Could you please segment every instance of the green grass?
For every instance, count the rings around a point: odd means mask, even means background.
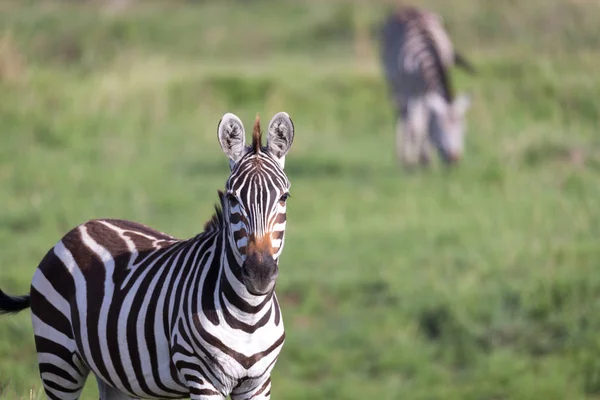
[[[287,237],[278,288],[288,339],[273,375],[273,399],[309,399],[565,399],[600,398],[600,211],[600,171],[598,43],[600,36],[599,7],[591,1],[534,0],[530,2],[420,1],[443,14],[458,46],[480,69],[476,78],[454,73],[457,88],[473,93],[466,156],[461,166],[448,172],[437,165],[429,170],[407,175],[398,166],[393,153],[394,114],[380,73],[375,42],[368,40],[367,52],[356,57],[354,33],[364,25],[370,33],[389,5],[376,3],[235,1],[213,2],[129,2],[122,9],[93,2],[0,2],[0,287],[13,294],[25,293],[38,262],[52,245],[73,226],[91,218],[114,217],[135,220],[183,238],[196,234],[207,220],[228,175],[227,161],[216,140],[216,123],[225,112],[236,112],[248,127],[258,111],[264,120],[285,109],[295,121],[297,137],[285,164],[294,197],[289,200]],[[29,314],[0,319],[0,381],[5,399],[43,398],[38,374]],[[83,398],[97,398],[94,380],[90,379]]]

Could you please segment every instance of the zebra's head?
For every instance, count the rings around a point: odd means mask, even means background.
[[[441,95],[437,93],[430,93],[426,100],[429,107],[435,117],[431,119],[431,128],[432,138],[442,157],[446,163],[453,163],[458,161],[462,157],[464,150],[464,139],[466,126],[465,117],[466,112],[470,106],[471,101],[468,95],[462,94],[454,98],[454,100],[449,102]]]
[[[290,184],[284,171],[285,157],[291,147],[294,136],[294,124],[286,112],[280,112],[273,116],[268,126],[266,146],[261,145],[262,137],[258,115],[253,130],[252,142],[250,146],[245,146],[245,132],[241,119],[230,113],[225,114],[218,125],[218,138],[224,152],[229,158],[231,174],[226,183],[223,210],[229,243],[236,260],[241,267],[241,279],[248,292],[254,295],[262,295],[268,293],[273,289],[278,272],[278,260],[283,248],[286,219],[286,203],[289,196]]]

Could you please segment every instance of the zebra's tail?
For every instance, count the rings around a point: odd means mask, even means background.
[[[16,313],[30,307],[30,295],[18,296],[10,296],[6,294],[0,289],[0,315]]]

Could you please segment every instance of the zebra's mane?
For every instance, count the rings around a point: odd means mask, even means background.
[[[408,6],[397,9],[396,14],[396,18],[402,23],[409,23],[414,20],[419,25],[419,29],[423,34],[426,39],[427,43],[431,49],[435,59],[435,69],[440,79],[444,98],[451,103],[454,97],[454,92],[448,70],[444,67],[439,50],[430,30],[431,18],[434,14],[413,6]]]
[[[252,137],[252,143],[251,148],[254,154],[258,154],[260,152],[262,139],[262,134],[260,124],[260,118],[259,114],[257,114],[255,120]]]
[[[442,86],[444,98],[449,102],[453,101],[454,97],[454,91],[451,82],[448,70],[444,66],[438,49],[433,39],[429,30],[426,30],[426,36],[429,42],[430,46],[434,49],[433,53],[434,53],[436,69],[440,79]]]
[[[204,227],[204,231],[210,231],[212,232],[221,230],[224,226],[223,208],[224,206],[224,195],[222,191],[218,189],[219,203],[215,205],[215,212],[211,218],[211,219],[206,222]]]

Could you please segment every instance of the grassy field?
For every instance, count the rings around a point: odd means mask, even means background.
[[[600,95],[600,8],[594,0],[462,1],[417,1],[443,14],[456,43],[480,70],[476,78],[455,72],[456,87],[473,94],[465,161],[450,172],[437,165],[427,171],[406,175],[396,163],[393,147],[394,116],[377,60],[376,24],[390,7],[382,2],[307,1],[171,1],[53,2],[0,0],[0,287],[13,294],[26,293],[35,268],[47,250],[72,227],[90,218],[113,217],[135,220],[180,237],[189,237],[201,230],[228,175],[228,165],[216,139],[216,126],[224,112],[236,112],[248,127],[258,111],[266,121],[277,111],[286,110],[296,123],[296,138],[286,164],[293,195],[288,204],[287,238],[277,290],[287,330],[287,341],[273,375],[273,399],[600,399]],[[29,313],[0,319],[0,382],[4,389],[1,399],[44,399],[38,375]],[[93,378],[82,398],[98,399]]]

